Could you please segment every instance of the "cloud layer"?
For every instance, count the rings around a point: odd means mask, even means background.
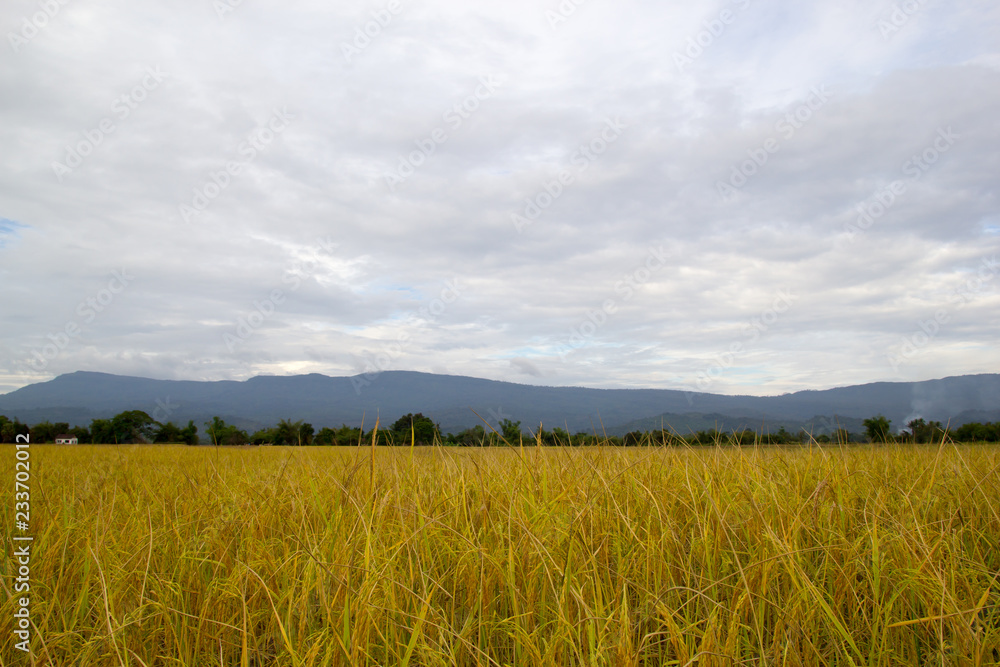
[[[724,393],[768,394],[881,380],[917,380],[1000,369],[996,335],[1000,321],[1000,179],[1000,6],[985,0],[953,5],[929,0],[801,5],[759,0],[708,3],[507,2],[480,6],[432,0],[273,3],[260,0],[205,0],[188,4],[10,0],[0,11],[6,42],[0,63],[0,214],[0,392],[78,369],[180,379],[229,379],[311,372],[340,375],[391,369],[421,370],[552,385],[688,388]]]

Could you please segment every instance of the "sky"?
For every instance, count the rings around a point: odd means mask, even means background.
[[[647,387],[761,395],[883,381],[912,381],[1000,370],[1000,121],[1000,5],[993,0],[852,0],[796,3],[774,0],[722,0],[715,2],[557,0],[462,3],[451,0],[197,0],[186,2],[103,0],[5,0],[0,11],[0,393],[81,370],[166,379],[219,380],[312,373],[340,376],[410,369],[554,386]]]

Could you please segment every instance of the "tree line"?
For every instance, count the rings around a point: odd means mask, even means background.
[[[68,423],[44,421],[31,426],[0,414],[0,442],[12,443],[18,435],[30,435],[31,443],[53,443],[60,434],[76,437],[81,444],[169,443],[195,445],[353,446],[373,443],[382,446],[424,445],[439,444],[447,446],[511,446],[540,444],[546,446],[609,446],[751,444],[843,444],[861,442],[890,443],[932,443],[947,438],[960,442],[1000,442],[1000,423],[968,423],[953,430],[937,421],[911,420],[899,433],[893,433],[890,420],[880,414],[864,421],[865,433],[857,434],[841,429],[814,437],[804,430],[792,434],[783,427],[775,432],[705,430],[683,436],[671,431],[633,431],[619,437],[582,432],[572,434],[561,428],[530,430],[526,434],[519,421],[503,418],[496,427],[480,425],[456,433],[442,434],[439,425],[421,413],[403,415],[388,427],[374,427],[366,431],[359,427],[321,428],[318,432],[311,423],[286,419],[272,427],[249,432],[216,416],[204,425],[204,437],[200,436],[198,427],[190,420],[186,426],[158,422],[142,410],[124,411],[111,419],[93,419],[88,427],[71,427]]]
[[[907,422],[906,428],[893,435],[891,428],[891,421],[880,414],[864,421],[867,439],[874,442],[890,442],[923,444],[941,441],[946,438],[959,442],[1000,442],[1000,423],[984,423],[970,422],[954,429],[947,425],[942,425],[940,421],[930,421],[920,418]]]

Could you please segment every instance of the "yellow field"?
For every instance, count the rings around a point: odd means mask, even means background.
[[[939,446],[788,449],[511,449],[380,448],[372,464],[369,448],[31,447],[31,648],[34,665],[690,665],[985,665],[1000,663],[1000,448],[947,444]],[[4,446],[0,475],[3,539],[0,665],[30,664],[15,645],[14,480],[14,449]]]

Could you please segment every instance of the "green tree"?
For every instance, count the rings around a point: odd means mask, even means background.
[[[289,419],[282,419],[274,431],[273,438],[273,444],[277,446],[296,446],[300,444],[300,430],[302,426],[302,421],[293,422]]]
[[[787,444],[793,441],[794,437],[791,433],[788,432],[784,426],[781,426],[778,432],[774,434],[767,433],[764,437],[764,441],[770,444]]]
[[[305,446],[312,445],[315,432],[313,425],[309,423],[303,423],[299,426],[298,435],[299,445]]]
[[[432,444],[440,435],[439,429],[432,419],[420,413],[414,414],[410,413],[401,417],[388,429],[393,432],[395,441],[402,444]]]
[[[574,444],[571,436],[564,428],[554,427],[551,432],[551,442],[546,443],[558,446],[571,446]]]
[[[391,430],[380,428],[375,435],[376,445],[379,446],[392,446],[397,444],[396,439],[397,434]],[[365,437],[366,442],[370,442],[371,432],[369,432]]]
[[[222,444],[229,446],[240,446],[249,444],[249,437],[245,430],[240,429],[233,425],[228,428],[223,439]]]
[[[16,433],[16,428],[14,422],[10,421],[6,416],[0,416],[0,442],[5,443],[13,443]]]
[[[90,430],[91,436],[90,441],[94,444],[117,444],[117,440],[114,428],[111,420],[105,419],[93,419],[91,423]]]
[[[520,444],[522,431],[521,430],[521,421],[515,421],[505,418],[500,423],[500,431],[503,438],[508,444],[516,446]]]
[[[691,444],[704,445],[713,445],[719,441],[721,434],[714,428],[707,431],[700,431],[689,436],[689,440]],[[768,434],[767,438],[772,438],[774,437]]]
[[[337,430],[337,435],[336,444],[340,446],[350,446],[357,445],[361,439],[361,429],[357,427],[350,427],[346,425],[342,425],[342,427]]]
[[[166,424],[162,424],[154,435],[153,442],[158,443],[175,443],[182,442],[181,435],[182,432],[180,428],[171,422],[167,422]]]
[[[489,444],[486,432],[482,425],[477,425],[471,428],[466,429],[455,435],[450,436],[450,440],[455,446],[473,447],[477,447]]]
[[[639,446],[644,444],[649,436],[645,433],[641,431],[630,431],[624,437],[624,446]]]
[[[313,437],[313,444],[320,446],[331,446],[337,444],[336,435],[337,435],[335,430],[328,427],[324,427]]]
[[[199,438],[197,434],[198,430],[193,421],[194,420],[189,420],[188,425],[181,430],[181,441],[188,445],[195,445],[199,444]]]
[[[258,445],[268,445],[273,444],[275,437],[275,433],[276,429],[272,428],[264,428],[257,431],[250,435],[249,440],[251,444]]]
[[[324,427],[313,437],[313,444],[324,446],[354,446],[358,444],[361,437],[361,432],[359,428],[343,425],[337,430],[328,427]]]
[[[687,440],[674,432],[663,429],[659,429],[648,433],[649,444],[656,446],[678,446],[686,444]]]
[[[891,421],[880,414],[876,416],[862,421],[868,437],[871,442],[886,443],[892,441],[891,429]]]
[[[960,442],[1000,442],[1000,422],[996,423],[984,423],[970,422],[963,425],[954,431],[954,439]]]
[[[54,443],[59,435],[70,435],[70,425],[66,422],[60,422],[53,424],[46,420],[36,424],[30,429],[31,443]]]
[[[846,444],[850,442],[850,434],[847,430],[842,428],[838,428],[833,432],[832,438],[833,442],[837,444]]]
[[[144,411],[132,410],[117,414],[111,421],[116,443],[131,443],[148,442],[153,439],[159,424]]]
[[[206,429],[205,433],[213,445],[244,445],[250,442],[250,437],[243,431],[217,417],[212,417],[212,422],[205,422]]]
[[[927,424],[923,418],[918,418],[906,423],[909,430],[909,439],[916,443],[921,444],[929,442],[933,439],[935,429],[933,424]]]
[[[55,441],[55,436],[57,435],[56,426],[46,420],[35,424],[31,429],[30,434],[32,443],[51,443]]]

